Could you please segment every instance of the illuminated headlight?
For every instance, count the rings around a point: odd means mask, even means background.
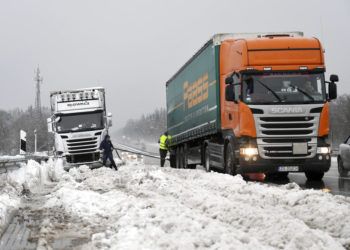
[[[330,152],[330,147],[317,147],[317,154],[329,154]]]
[[[250,156],[258,155],[258,150],[257,148],[249,147],[247,148],[242,148],[240,149],[240,153],[241,155]]]

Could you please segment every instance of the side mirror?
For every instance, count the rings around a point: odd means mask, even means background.
[[[234,94],[234,89],[232,84],[228,84],[227,86],[226,84],[225,91],[225,100],[230,102],[234,102],[235,101]]]
[[[53,132],[52,119],[51,118],[47,118],[47,124],[48,132],[51,133]]]
[[[112,113],[108,112],[107,115],[107,125],[108,127],[112,127]]]
[[[338,82],[339,80],[339,79],[338,75],[333,74],[331,75],[330,76],[330,81],[333,82]]]
[[[329,84],[329,91],[328,95],[330,100],[336,99],[337,97],[337,87],[336,85],[332,80]]]
[[[231,85],[233,82],[233,77],[232,76],[228,76],[227,78],[226,76],[225,83],[227,85]]]

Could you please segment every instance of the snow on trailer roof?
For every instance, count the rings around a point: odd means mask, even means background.
[[[297,31],[294,31],[290,32],[271,32],[251,33],[226,33],[216,34],[210,39],[212,40],[214,45],[220,45],[222,41],[224,41],[230,39],[245,39],[254,38],[271,37],[275,36],[276,37],[280,36],[299,37],[303,37],[303,32]]]
[[[210,45],[212,44],[215,46],[220,45],[222,41],[224,41],[230,39],[245,39],[254,38],[271,37],[275,36],[276,37],[280,36],[299,37],[303,37],[303,32],[299,31],[289,31],[287,32],[270,32],[248,33],[219,33],[212,36],[210,40],[205,43],[184,65],[166,82],[166,86],[180,74],[183,70],[189,64],[206,48]]]
[[[84,91],[95,90],[100,90],[104,91],[105,90],[104,87],[89,87],[87,88],[83,88],[72,90],[64,90],[54,91],[50,91],[50,96],[58,94],[67,93],[67,92],[71,93]]]

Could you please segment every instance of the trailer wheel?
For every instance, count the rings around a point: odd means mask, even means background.
[[[225,173],[229,174],[230,175],[235,175],[236,173],[235,159],[234,152],[233,148],[231,143],[228,143],[226,147],[225,154]]]
[[[184,168],[184,149],[181,145],[180,147],[179,150],[179,168],[182,168],[180,169]]]
[[[187,144],[184,144],[183,148],[182,146],[183,153],[183,157],[182,155],[183,159],[183,168],[187,169],[189,167],[188,164],[188,149]]]
[[[170,167],[172,168],[176,168],[176,154],[173,153],[173,150],[170,154]]]
[[[310,172],[305,172],[305,174],[308,180],[311,181],[318,181],[322,180],[323,176],[324,176],[324,172],[308,171]]]
[[[210,162],[210,154],[208,146],[206,148],[205,146],[204,162],[204,167],[206,171],[206,172],[210,172],[211,171]]]
[[[180,147],[177,147],[176,150],[176,167],[177,169],[181,168],[181,156]]]

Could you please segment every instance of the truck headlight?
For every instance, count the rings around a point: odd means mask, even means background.
[[[330,147],[317,147],[317,154],[329,154],[330,152]]]
[[[246,148],[241,148],[240,150],[240,154],[246,156],[251,156],[258,155],[258,149],[254,147],[248,147]]]

